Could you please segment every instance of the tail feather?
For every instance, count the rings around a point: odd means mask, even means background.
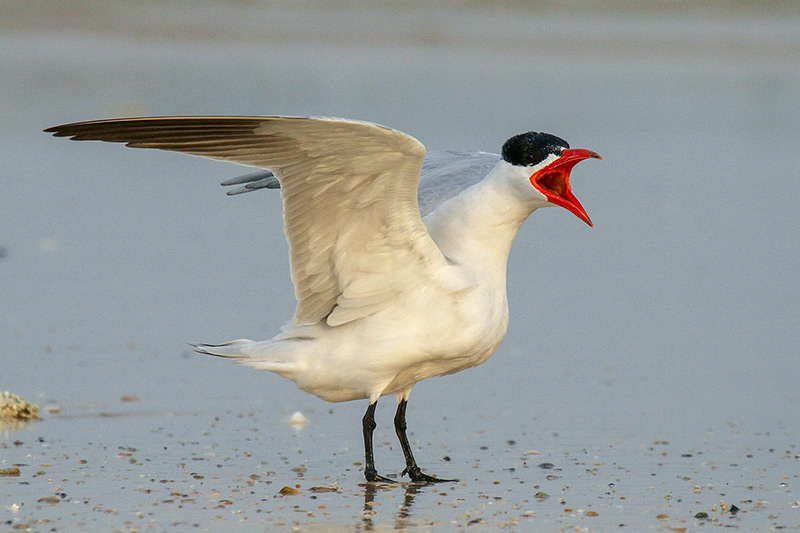
[[[246,339],[240,339],[221,344],[189,343],[195,351],[202,354],[228,358],[246,366],[259,370],[265,370],[273,372],[293,380],[297,375],[305,370],[306,365],[298,359],[293,349],[298,345],[290,343],[267,341],[257,342]]]

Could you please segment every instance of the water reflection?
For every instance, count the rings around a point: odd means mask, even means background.
[[[411,510],[417,495],[425,492],[429,486],[428,484],[416,483],[403,483],[391,484],[367,483],[363,485],[364,489],[364,508],[360,523],[356,525],[356,529],[363,531],[371,531],[375,530],[375,524],[373,518],[376,514],[374,510],[376,493],[381,492],[389,492],[402,487],[405,491],[404,499],[402,504],[398,508],[397,514],[394,519],[394,529],[403,530],[414,525]]]

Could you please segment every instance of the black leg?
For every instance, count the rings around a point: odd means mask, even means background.
[[[405,457],[406,467],[402,474],[408,473],[412,481],[417,482],[429,483],[444,482],[455,482],[459,480],[455,479],[441,479],[422,473],[415,460],[406,433],[407,426],[405,416],[406,412],[407,400],[401,400],[398,404],[398,406],[394,420],[395,429]]]
[[[362,420],[362,424],[365,449],[365,477],[368,482],[381,482],[396,483],[394,480],[378,475],[374,463],[372,434],[376,426],[374,418],[374,413],[377,403],[375,402],[370,404]]]

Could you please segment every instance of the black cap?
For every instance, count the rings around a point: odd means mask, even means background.
[[[520,166],[533,166],[541,162],[551,154],[560,155],[563,149],[569,148],[569,144],[564,140],[556,136],[547,133],[537,132],[527,132],[510,138],[504,144],[502,148],[502,156],[505,161],[513,165]]]

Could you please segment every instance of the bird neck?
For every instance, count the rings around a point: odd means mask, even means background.
[[[523,199],[499,164],[486,178],[443,203],[425,218],[425,223],[432,238],[447,257],[456,263],[485,271],[504,280],[508,256],[515,236],[523,223],[538,206],[535,202]]]

